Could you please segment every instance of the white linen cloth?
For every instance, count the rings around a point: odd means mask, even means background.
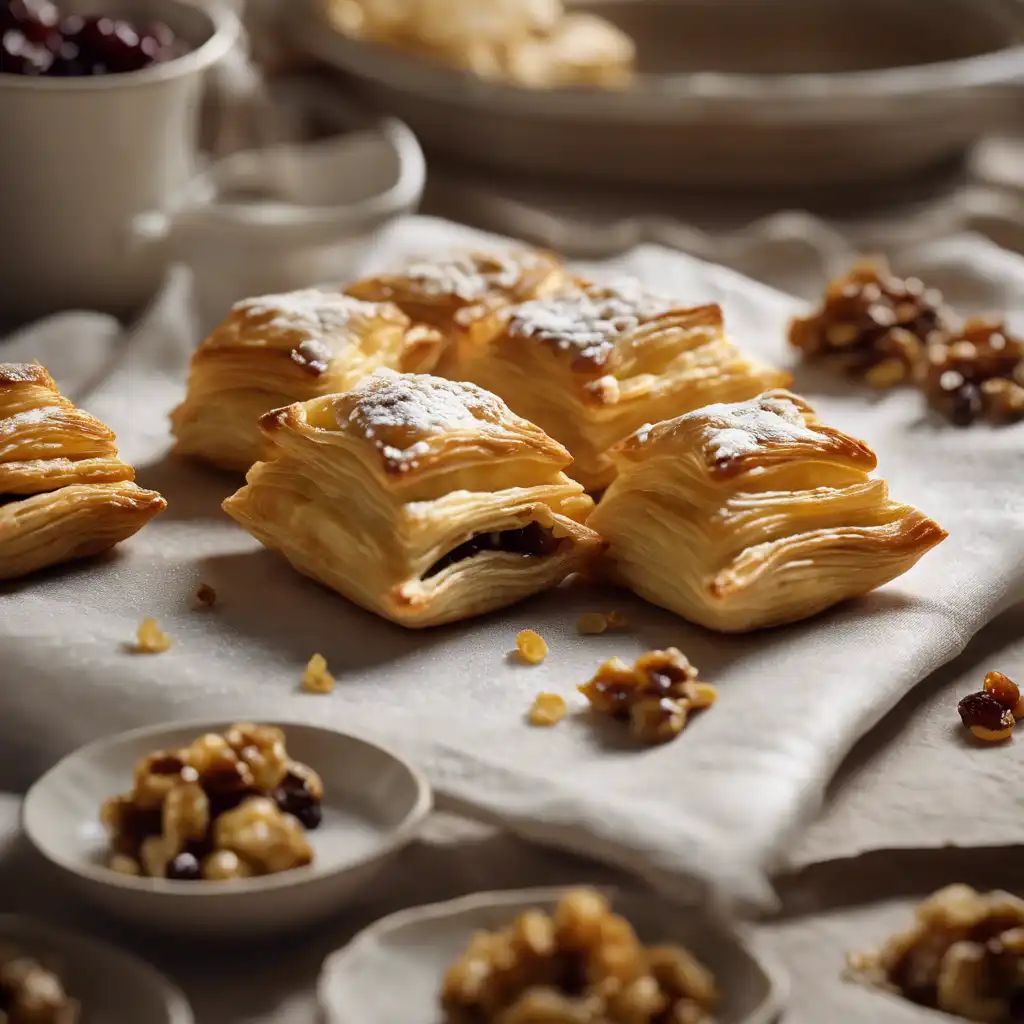
[[[117,430],[124,455],[139,466],[139,481],[162,490],[172,507],[115,556],[20,583],[0,595],[0,786],[24,787],[55,758],[94,736],[164,719],[230,716],[312,719],[385,739],[419,762],[452,805],[501,821],[526,836],[604,860],[688,895],[699,885],[746,900],[767,897],[764,872],[777,862],[794,827],[816,809],[831,774],[851,745],[931,671],[957,654],[984,624],[1024,595],[1024,427],[955,430],[926,414],[920,396],[910,391],[868,396],[817,372],[797,370],[797,385],[828,421],[870,442],[895,497],[917,504],[947,527],[951,537],[904,578],[867,598],[795,627],[742,638],[716,637],[625,595],[574,588],[558,591],[494,616],[429,633],[408,633],[374,618],[304,579],[227,520],[217,507],[237,481],[167,458],[166,414],[182,394],[189,338],[178,280],[128,342],[113,374],[82,403]],[[680,646],[721,691],[720,703],[666,748],[637,751],[580,715],[551,730],[529,729],[522,718],[539,689],[571,693],[606,657],[669,644]],[[784,324],[802,303],[727,270],[649,245],[615,261],[615,266],[689,302],[721,301],[732,332],[744,348],[785,364]],[[1008,308],[1024,329],[1024,261],[978,239],[963,238],[902,255],[903,265],[947,290],[954,303]],[[411,218],[382,233],[367,267],[383,267],[408,254],[439,251],[479,236],[444,222]],[[132,655],[125,648],[143,615],[154,615],[177,643],[158,658]],[[573,624],[585,609],[623,608],[633,625],[623,634],[579,638]],[[299,695],[296,682],[308,657],[319,650],[340,680],[331,697]],[[523,669],[507,657],[518,629],[539,628],[552,650],[543,666]],[[223,605],[209,614],[192,611],[190,597],[201,581],[215,586]],[[74,320],[64,320],[65,332],[49,330],[50,342],[75,347]],[[765,268],[776,268],[790,250],[761,245]],[[24,356],[34,340],[23,334],[14,348]]]

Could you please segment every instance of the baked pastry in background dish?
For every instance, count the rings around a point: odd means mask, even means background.
[[[716,305],[689,308],[647,290],[632,278],[605,285],[585,283],[568,287],[555,296],[521,304],[496,317],[482,317],[472,329],[458,366],[458,375],[500,395],[514,411],[536,423],[570,450],[574,459],[572,475],[590,491],[599,491],[609,484],[616,473],[607,449],[644,424],[669,418],[710,403],[746,399],[772,387],[789,384],[789,375],[750,359],[726,336],[721,309]]]
[[[886,482],[869,477],[877,458],[865,444],[819,422],[805,401],[785,391],[773,391],[743,403],[713,405],[634,433],[613,451],[619,474],[588,523],[608,541],[613,574],[640,595],[696,623],[722,632],[742,632],[804,619],[850,597],[866,593],[905,573],[947,533],[916,508],[889,500]]]
[[[546,89],[572,86],[625,87],[633,80],[637,50],[632,38],[609,21],[595,14],[567,11],[561,0],[358,0],[325,0],[326,19],[337,31],[353,39],[389,46],[489,79],[527,88]]]
[[[393,302],[415,322],[431,325],[445,334],[450,344],[442,365],[444,374],[458,379],[458,367],[468,325],[476,323],[476,336],[481,336],[484,322],[498,325],[488,318],[511,305],[553,294],[566,287],[571,280],[558,260],[551,254],[527,248],[520,248],[505,253],[460,251],[439,259],[414,259],[398,272],[378,275],[356,282],[347,289],[348,294],[369,302]]]
[[[135,486],[133,468],[119,459],[113,431],[62,396],[47,371],[38,364],[1,363],[0,368],[0,579],[16,578],[59,563],[100,553],[134,534],[167,505],[158,493]]]
[[[251,298],[236,303],[225,321],[199,346],[192,359],[186,398],[171,414],[177,453],[201,458],[222,468],[245,472],[265,451],[257,420],[263,413],[280,406],[346,390],[380,367],[419,372],[433,369],[444,348],[444,340],[436,330],[414,323],[393,304],[363,302],[338,292],[310,289]]]
[[[382,371],[345,394],[324,397],[267,413],[259,423],[275,447],[274,458],[250,469],[247,485],[223,504],[226,511],[264,544],[283,553],[296,568],[366,608],[406,627],[427,627],[480,615],[552,587],[584,566],[602,546],[599,536],[582,524],[594,506],[581,487],[562,472],[572,462],[569,453],[537,427],[512,413],[500,399],[474,386],[427,375],[399,375]]]

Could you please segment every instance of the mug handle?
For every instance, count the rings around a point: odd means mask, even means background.
[[[179,203],[170,211],[151,211],[135,217],[129,229],[137,245],[165,245],[173,255],[182,256],[194,245],[215,237],[242,236],[251,243],[295,247],[323,246],[367,233],[397,216],[417,209],[426,184],[426,160],[416,137],[403,122],[390,118],[376,121],[374,129],[299,145],[286,144],[235,154],[218,161],[192,181]],[[263,196],[284,193],[300,176],[329,188],[344,171],[346,160],[355,171],[358,163],[378,158],[369,148],[391,150],[398,174],[382,192],[350,203],[317,205],[270,199],[246,200],[251,195]]]

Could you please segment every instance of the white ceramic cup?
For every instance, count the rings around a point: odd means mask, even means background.
[[[132,244],[132,221],[140,213],[169,208],[197,173],[200,111],[204,73],[229,52],[239,36],[239,21],[227,5],[179,0],[61,0],[64,13],[100,13],[140,22],[164,21],[190,48],[186,56],[136,72],[84,78],[0,76],[0,316],[9,326],[68,308],[86,308],[130,317],[157,291],[165,271],[165,256],[157,249],[141,250]]]

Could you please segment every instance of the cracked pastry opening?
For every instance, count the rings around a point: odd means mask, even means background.
[[[435,562],[423,575],[424,580],[436,576],[454,564],[465,561],[485,552],[493,552],[519,555],[525,558],[540,558],[556,554],[572,542],[567,538],[557,538],[553,530],[533,521],[525,527],[477,534],[451,550]]]

